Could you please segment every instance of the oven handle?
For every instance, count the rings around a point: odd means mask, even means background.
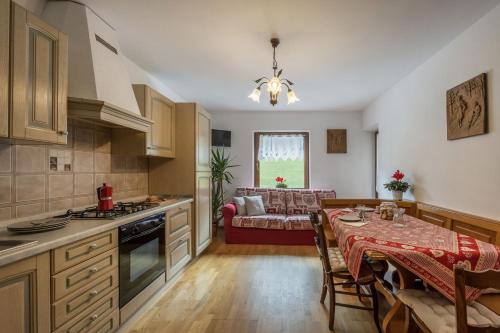
[[[165,222],[162,222],[161,224],[156,227],[155,228],[146,230],[139,234],[135,235],[122,239],[120,239],[120,244],[122,244],[134,239],[139,238],[152,233],[163,227],[165,224]]]

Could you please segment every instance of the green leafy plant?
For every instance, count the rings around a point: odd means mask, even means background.
[[[224,183],[231,184],[234,177],[229,169],[240,166],[232,163],[232,160],[229,155],[222,149],[212,149],[211,167],[212,175],[212,220],[214,224],[218,223],[222,218],[222,214],[221,209],[224,204]]]

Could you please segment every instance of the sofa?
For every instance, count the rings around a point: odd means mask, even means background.
[[[262,196],[266,215],[244,216],[237,215],[237,209],[234,203],[228,203],[223,208],[225,242],[231,244],[266,244],[289,245],[314,245],[314,232],[308,218],[309,212],[321,212],[321,199],[336,199],[336,192],[331,190],[290,189],[258,188],[237,188],[235,196],[239,197],[246,196]]]

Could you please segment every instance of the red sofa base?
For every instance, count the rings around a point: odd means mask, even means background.
[[[266,229],[244,228],[237,228],[231,227],[229,230],[225,228],[225,242],[229,244],[263,244],[286,245],[314,245],[314,230],[272,230]]]
[[[262,244],[285,245],[314,245],[314,230],[296,230],[247,228],[233,227],[232,224],[232,219],[236,213],[236,207],[234,203],[228,203],[221,209],[224,217],[224,226],[225,242],[229,244]]]

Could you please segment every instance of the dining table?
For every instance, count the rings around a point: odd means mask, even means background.
[[[337,246],[343,255],[348,269],[354,278],[358,277],[363,259],[367,257],[372,260],[383,260],[391,264],[397,271],[400,289],[415,288],[417,278],[440,293],[451,302],[455,301],[454,267],[458,265],[470,271],[500,270],[500,248],[496,246],[419,219],[405,214],[398,222],[383,219],[375,212],[364,212],[362,221],[348,221],[350,217],[354,216],[359,212],[350,208],[323,209],[325,235],[329,244]],[[384,333],[405,333],[409,320],[409,313],[405,307],[383,284],[379,284],[379,288],[390,300],[391,308],[383,320]],[[500,315],[500,294],[482,294],[482,290],[466,287],[466,298],[469,302],[478,301]]]

